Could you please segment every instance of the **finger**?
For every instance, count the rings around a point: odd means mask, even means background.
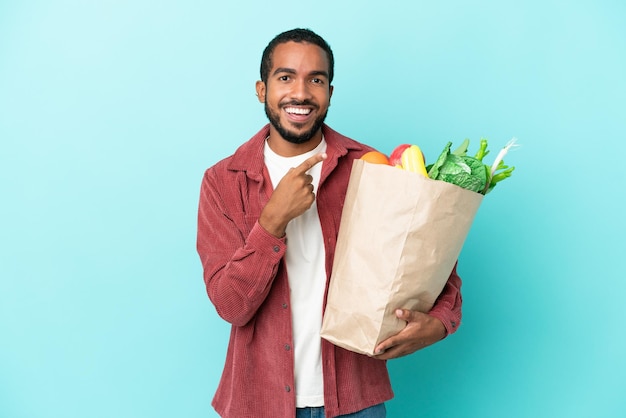
[[[376,347],[374,351],[374,355],[377,356],[384,354],[388,352],[388,350],[392,349],[396,344],[394,337],[391,337],[382,342]]]
[[[324,153],[318,153],[302,162],[299,166],[294,169],[297,173],[304,173],[309,170],[318,163],[326,159],[328,154]]]
[[[395,313],[397,318],[405,321],[409,323],[412,318],[412,311],[411,311],[407,309],[396,309]]]
[[[394,346],[384,351],[379,353],[375,353],[373,357],[380,360],[389,360],[401,356],[401,352],[399,348]]]
[[[396,309],[395,313],[398,319],[406,321],[407,323],[412,322],[418,322],[428,315],[427,314],[419,311],[415,311],[407,309]]]
[[[391,337],[390,337],[382,342],[375,348],[374,355],[377,356],[383,354],[390,354],[389,350],[393,349],[397,345],[401,344],[401,340],[396,335]],[[396,309],[395,313],[397,318],[404,321],[409,322],[413,319],[414,312],[410,310],[406,309]]]

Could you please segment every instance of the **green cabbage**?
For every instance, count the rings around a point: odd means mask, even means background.
[[[473,157],[467,155],[469,141],[467,138],[456,150],[451,151],[452,142],[448,142],[443,151],[435,162],[427,168],[429,178],[443,181],[454,184],[465,189],[480,193],[485,194],[492,190],[498,182],[510,176],[515,167],[504,166],[503,157],[505,153],[514,145],[514,141],[511,141],[498,156],[493,165],[486,165],[482,160],[488,153],[486,139],[481,138],[480,148]]]

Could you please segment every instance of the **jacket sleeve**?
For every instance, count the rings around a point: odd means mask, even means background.
[[[202,181],[198,213],[197,250],[201,260],[207,293],[217,312],[225,321],[237,326],[243,326],[252,319],[269,292],[286,249],[285,240],[274,237],[258,224],[258,220],[243,209],[241,192],[233,185],[225,186],[212,171],[207,170]]]
[[[445,327],[448,335],[456,332],[461,322],[462,312],[462,301],[461,288],[462,282],[456,270],[456,263],[448,280],[441,293],[436,300],[434,305],[429,312],[429,315],[433,316],[441,320]]]

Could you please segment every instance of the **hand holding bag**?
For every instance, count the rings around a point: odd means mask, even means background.
[[[447,281],[461,250],[482,199],[483,195],[446,182],[428,179],[418,174],[386,165],[369,163],[361,160],[354,160],[343,209],[321,333],[322,337],[338,346],[363,354],[372,355],[376,346],[382,341],[402,330],[407,323],[396,318],[394,310],[402,308],[426,312],[430,310]]]

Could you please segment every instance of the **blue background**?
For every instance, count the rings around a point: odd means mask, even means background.
[[[3,0],[0,4],[0,412],[2,418],[215,417],[209,403],[220,377],[229,328],[215,313],[205,293],[195,242],[196,209],[202,172],[255,133],[267,120],[253,93],[262,49],[277,32],[300,26],[312,28],[328,40],[336,55],[335,91],[327,122],[339,131],[388,152],[401,142],[420,144],[428,158],[435,158],[448,140],[489,138],[493,154],[513,136],[522,144],[506,160],[517,167],[514,175],[485,198],[460,258],[464,300],[463,325],[455,335],[414,355],[389,362],[396,398],[388,404],[389,417],[626,417],[625,278],[620,263],[624,256],[624,145],[626,138],[626,7],[622,1],[364,1],[274,2]]]

